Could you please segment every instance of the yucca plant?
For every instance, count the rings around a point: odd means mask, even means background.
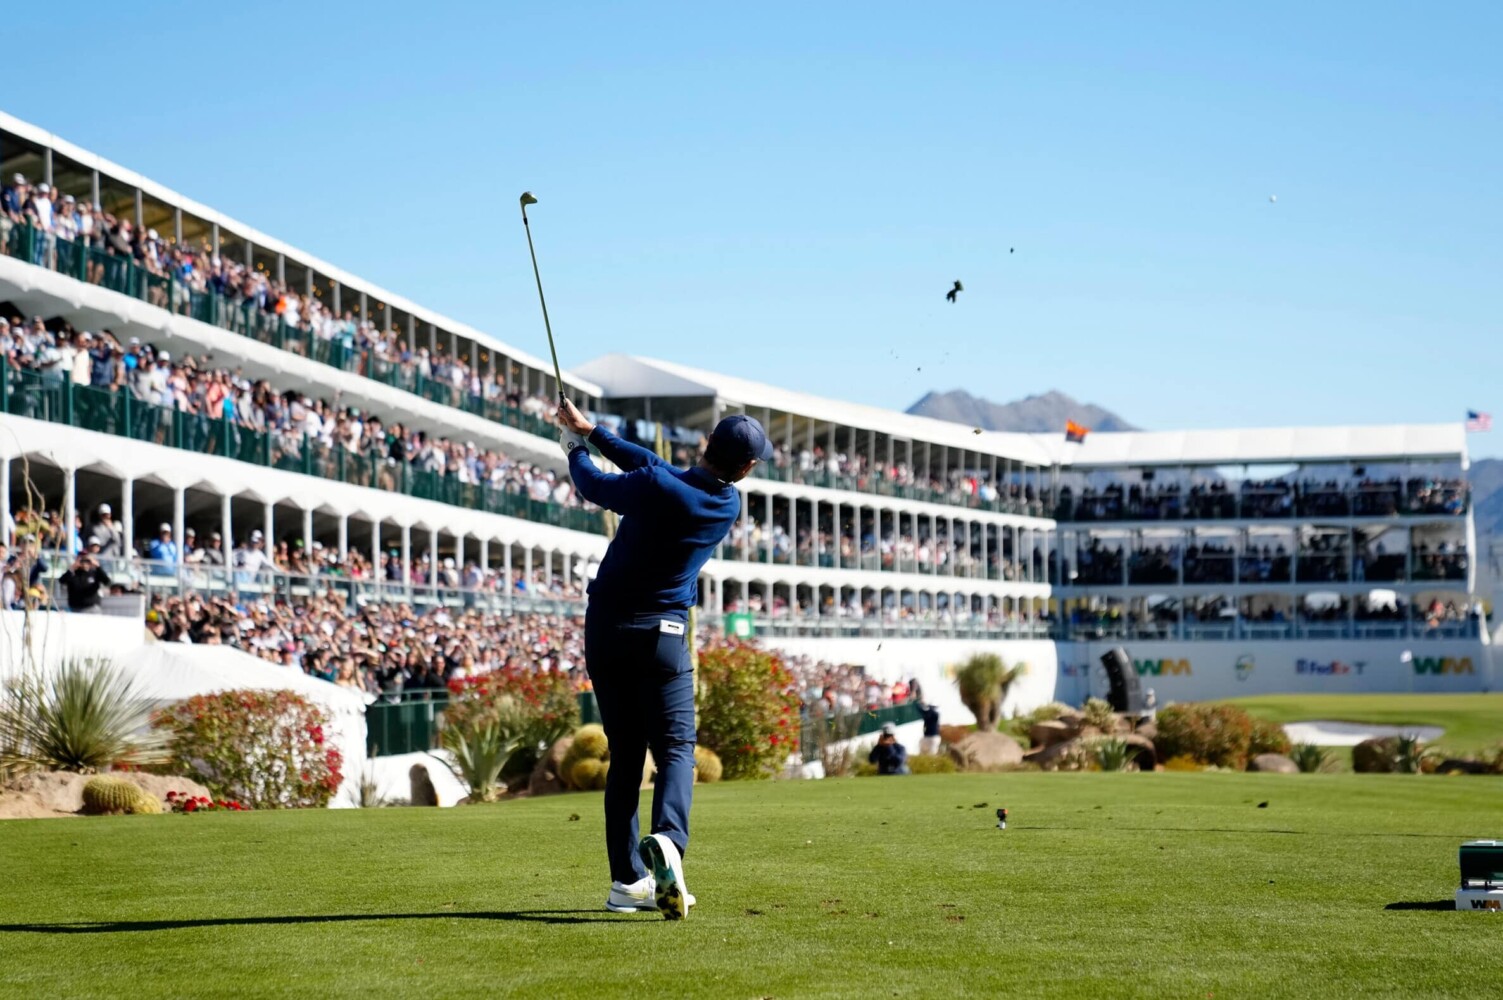
[[[1323,747],[1309,743],[1301,743],[1294,745],[1289,756],[1301,773],[1317,773],[1327,770],[1331,764],[1331,756],[1330,751]]]
[[[168,761],[164,738],[149,727],[153,704],[127,675],[115,668],[108,659],[86,657],[66,660],[53,674],[31,673],[15,678],[0,697],[0,771],[20,774],[43,769],[93,774],[116,765],[149,766]]]
[[[1111,737],[1100,737],[1089,743],[1089,751],[1092,759],[1102,772],[1117,772],[1135,770],[1134,755],[1134,748],[1123,739]]]
[[[978,729],[985,732],[997,730],[1000,721],[1002,705],[1011,687],[1025,673],[1025,666],[1021,663],[1009,669],[999,655],[992,653],[975,654],[954,672],[961,700],[977,719]]]
[[[380,794],[374,764],[367,763],[362,769],[358,777],[346,794],[346,797],[355,808],[379,808],[388,804],[388,800]]]

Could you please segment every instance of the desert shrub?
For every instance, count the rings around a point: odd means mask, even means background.
[[[149,700],[139,692],[132,680],[106,660],[91,657],[67,660],[51,675],[27,674],[14,679],[0,695],[0,775],[47,769],[91,774],[115,765],[144,766],[165,762],[166,753],[161,735],[146,730],[152,712]]]
[[[1192,757],[1183,754],[1169,758],[1164,762],[1163,767],[1165,771],[1174,772],[1199,772],[1205,770],[1205,765]]]
[[[1135,757],[1138,748],[1118,738],[1104,736],[1086,742],[1086,749],[1098,769],[1105,772],[1136,771]]]
[[[978,729],[989,732],[998,729],[1002,705],[1012,685],[1023,675],[1025,668],[1021,663],[1009,669],[999,655],[992,653],[977,653],[955,669],[955,677],[961,700],[976,718]]]
[[[800,747],[799,697],[794,678],[779,654],[748,643],[734,641],[702,649],[699,659],[699,679],[700,689],[698,742],[716,753],[722,762],[723,777],[727,780],[773,777]]]
[[[1325,748],[1314,744],[1306,743],[1301,743],[1294,746],[1288,754],[1301,773],[1316,773],[1329,770],[1333,763],[1330,752]]]
[[[1014,714],[1005,727],[1009,734],[1021,742],[1028,741],[1031,728],[1038,722],[1056,720],[1072,710],[1069,706],[1055,700],[1038,706],[1027,713]]]
[[[1284,755],[1291,754],[1292,743],[1282,725],[1267,720],[1253,719],[1249,740],[1248,757],[1266,753]]]
[[[575,733],[569,752],[577,758],[588,758],[605,759],[609,752],[609,743],[603,727],[597,724],[581,726]]]
[[[856,765],[853,773],[857,777],[863,777],[878,776],[878,768],[876,764],[866,761],[862,761]]]
[[[811,745],[805,748],[814,750],[826,777],[842,777],[851,775],[856,767],[865,760],[866,753],[857,743],[862,716],[857,713],[842,716],[826,717],[811,719],[805,728],[804,737]]]
[[[695,755],[696,780],[703,783],[711,783],[721,781],[723,770],[722,764],[715,752],[704,747],[696,746]]]
[[[940,724],[940,737],[943,744],[947,746],[952,746],[958,743],[975,730],[971,727],[946,724]]]
[[[925,774],[954,773],[958,771],[957,765],[953,758],[947,754],[916,754],[907,758],[911,774]]]
[[[1393,773],[1398,770],[1397,749],[1397,737],[1385,737],[1363,741],[1352,747],[1352,762],[1354,773]]]
[[[1251,739],[1252,721],[1246,712],[1234,706],[1214,703],[1175,704],[1158,713],[1155,747],[1162,758],[1187,756],[1203,764],[1238,770],[1245,769]]]
[[[245,689],[194,696],[154,715],[153,726],[166,736],[171,772],[192,777],[210,789],[217,798],[233,799],[255,809],[269,809],[326,806],[342,782],[342,754],[327,740],[328,713],[294,692]]]
[[[508,787],[520,781],[525,783],[545,749],[578,726],[580,721],[578,700],[567,674],[529,670],[513,666],[450,682],[449,702],[444,711],[444,726],[474,730],[482,721],[494,719],[503,706],[509,719],[503,728],[516,738],[496,780]]]
[[[440,756],[435,758],[446,764],[466,788],[470,803],[496,800],[502,790],[500,778],[504,768],[521,744],[524,725],[520,709],[503,698],[497,701],[487,713],[475,715],[458,724],[445,725],[440,738],[441,746],[453,756],[453,765]]]
[[[1116,716],[1109,702],[1102,699],[1092,697],[1087,699],[1083,707],[1082,714],[1084,723],[1099,729],[1102,733],[1111,734],[1116,728]]]
[[[82,788],[83,812],[89,815],[130,814],[157,814],[162,812],[161,805],[155,797],[143,791],[140,787],[125,779],[110,775],[99,775],[89,779]]]

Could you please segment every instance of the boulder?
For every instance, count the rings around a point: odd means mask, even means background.
[[[1248,770],[1255,772],[1290,774],[1299,773],[1298,766],[1288,757],[1281,754],[1265,753],[1254,756],[1248,763]]]
[[[90,776],[76,773],[44,771],[29,774],[15,779],[0,790],[0,818],[17,817],[43,817],[78,813],[83,805],[83,787]],[[158,800],[165,809],[167,791],[174,791],[193,797],[214,797],[205,786],[189,778],[157,775],[140,772],[109,772],[113,776],[127,780]]]
[[[1151,741],[1155,740],[1157,736],[1157,728],[1155,722],[1145,722],[1138,725],[1134,731],[1136,735],[1142,736]]]
[[[560,793],[567,790],[561,774],[562,764],[573,742],[573,736],[564,736],[555,742],[534,768],[527,785],[529,795],[533,796]]]
[[[1362,741],[1352,748],[1352,757],[1353,771],[1357,773],[1392,773],[1397,771],[1397,750],[1398,742],[1396,737],[1381,737]]]
[[[1069,739],[1072,734],[1071,728],[1068,724],[1055,720],[1049,720],[1034,723],[1029,729],[1029,738],[1033,748],[1043,748]]]
[[[1081,740],[1077,738],[1072,738],[1043,748],[1029,754],[1025,760],[1047,770],[1051,770],[1058,766],[1060,759],[1068,756],[1075,752],[1081,745]]]
[[[995,770],[1023,763],[1023,752],[1020,744],[1010,736],[999,732],[972,732],[950,748],[951,755],[962,770],[971,771],[982,771]]]

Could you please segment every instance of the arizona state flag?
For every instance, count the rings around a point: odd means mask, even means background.
[[[1090,429],[1071,420],[1067,420],[1065,433],[1067,442],[1083,443],[1090,430]]]

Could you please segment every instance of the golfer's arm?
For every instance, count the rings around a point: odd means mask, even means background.
[[[667,465],[662,459],[651,451],[623,440],[602,426],[597,424],[589,436],[589,441],[597,447],[603,456],[624,471],[628,472],[652,465]]]
[[[570,475],[580,495],[593,504],[620,514],[629,514],[639,507],[640,501],[649,488],[651,472],[647,469],[638,469],[625,474],[611,474],[602,472],[594,464],[586,448],[576,448],[570,455]]]

